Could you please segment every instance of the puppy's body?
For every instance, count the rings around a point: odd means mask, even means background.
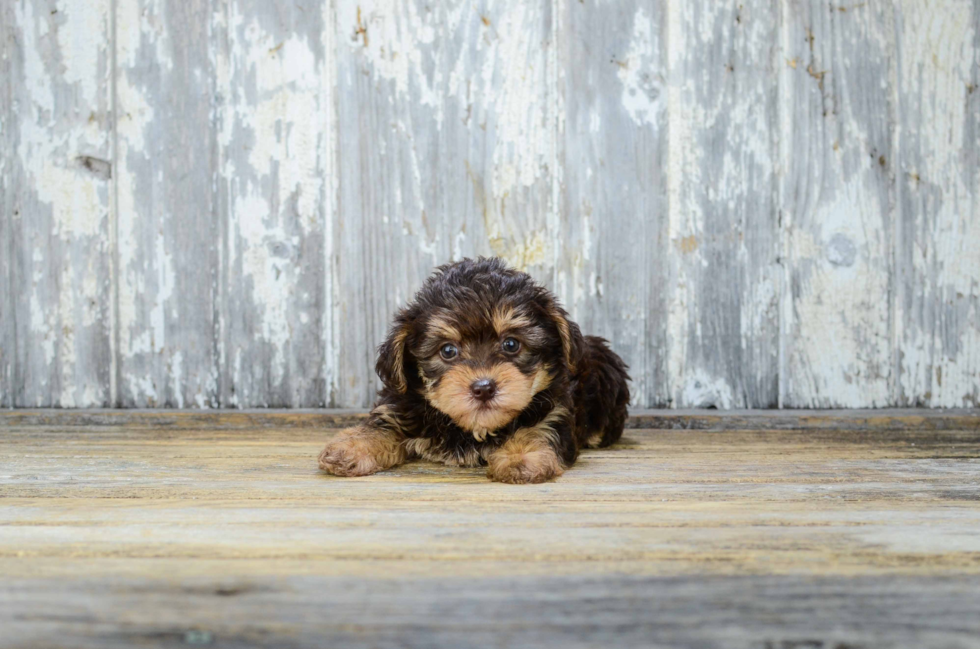
[[[558,476],[575,461],[580,447],[613,445],[622,435],[629,395],[625,363],[600,338],[583,335],[548,291],[536,285],[529,275],[508,268],[498,259],[465,260],[441,267],[425,282],[412,303],[398,314],[385,343],[379,349],[377,371],[384,385],[366,423],[338,434],[320,454],[320,468],[337,475],[364,475],[392,467],[416,456],[459,466],[487,466],[489,478],[510,483],[540,482]]]

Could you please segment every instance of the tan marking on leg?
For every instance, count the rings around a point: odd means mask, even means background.
[[[407,454],[401,438],[398,434],[390,431],[361,425],[341,431],[328,443],[319,456],[319,468],[336,476],[364,476],[399,465],[406,460]]]
[[[565,467],[554,446],[557,435],[554,426],[560,419],[567,416],[569,411],[559,405],[543,420],[535,426],[520,429],[488,458],[488,476],[491,480],[513,484],[540,483],[562,475]]]
[[[370,413],[372,419],[376,419],[384,424],[384,428],[395,431],[399,436],[404,437],[405,433],[402,420],[396,415],[391,407],[387,405],[378,405]]]
[[[603,437],[603,431],[593,432],[588,438],[587,443],[588,448],[597,448],[601,442]]]
[[[405,446],[406,452],[409,456],[418,457],[425,457],[430,448],[432,443],[430,439],[426,438],[412,438],[404,441],[403,444]]]
[[[412,438],[404,441],[403,445],[410,457],[419,457],[429,461],[440,463],[452,466],[474,467],[479,465],[480,453],[475,449],[468,449],[462,457],[450,453],[440,446],[434,446],[431,439],[426,438]]]
[[[471,448],[466,450],[462,457],[455,454],[444,451],[437,453],[431,453],[427,459],[445,464],[450,466],[467,467],[474,467],[479,466],[479,452],[475,449]]]

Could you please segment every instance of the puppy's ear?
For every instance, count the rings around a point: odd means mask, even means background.
[[[570,323],[567,317],[567,313],[558,305],[553,302],[548,309],[548,315],[555,324],[559,334],[561,341],[564,360],[569,373],[575,374],[575,362],[577,357],[575,343],[578,332],[577,324]]]
[[[378,359],[376,365],[376,371],[384,386],[399,393],[406,393],[408,385],[406,370],[406,366],[411,359],[407,348],[407,339],[411,333],[414,319],[408,311],[402,311],[396,316],[386,339],[378,349]]]

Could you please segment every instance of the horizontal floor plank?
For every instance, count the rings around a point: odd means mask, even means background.
[[[860,431],[885,429],[934,430],[965,429],[980,430],[980,409],[931,409],[903,409],[853,410],[747,410],[721,411],[709,409],[695,410],[632,410],[627,421],[627,428],[640,429],[748,430],[817,429]],[[366,417],[366,411],[337,409],[243,410],[40,409],[0,409],[0,428],[7,426],[151,426],[175,429],[196,428],[222,429],[297,428],[340,428],[355,425]]]
[[[410,579],[291,575],[262,577],[186,577],[169,580],[113,579],[108,589],[102,580],[73,581],[56,589],[50,582],[16,579],[6,583],[0,597],[0,617],[7,646],[33,646],[39,640],[55,641],[48,646],[102,647],[211,645],[225,647],[517,647],[702,647],[790,649],[876,647],[980,647],[980,587],[976,580],[909,577],[806,578],[778,576],[715,577],[555,576]]]
[[[490,483],[482,471],[417,462],[366,478],[340,479],[318,472],[314,456],[338,426],[316,424],[318,415],[274,413],[250,426],[251,413],[144,413],[146,417],[108,411],[96,426],[45,412],[37,419],[0,416],[0,647],[222,646],[473,647],[701,646],[767,649],[924,646],[980,648],[980,428],[948,424],[860,426],[721,425],[630,429],[614,448],[587,451],[562,478],[543,485],[514,486]]]

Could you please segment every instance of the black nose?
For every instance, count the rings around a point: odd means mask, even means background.
[[[471,384],[471,392],[474,398],[481,401],[488,401],[493,398],[496,392],[496,384],[493,380],[487,379],[479,379]]]

